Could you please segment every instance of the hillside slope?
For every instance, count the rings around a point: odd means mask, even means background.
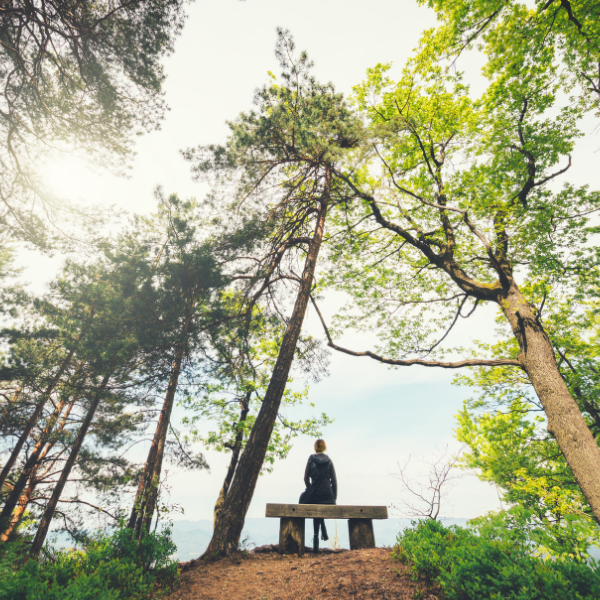
[[[302,558],[295,556],[281,556],[275,552],[262,552],[260,548],[245,555],[241,553],[236,557],[208,563],[193,560],[184,571],[177,589],[168,596],[169,600],[353,600],[366,599],[389,600],[412,600],[418,588],[422,589],[422,595],[416,595],[424,600],[437,600],[435,596],[411,579],[406,566],[390,560],[390,550],[383,548],[353,551],[346,550],[315,555],[308,553]]]

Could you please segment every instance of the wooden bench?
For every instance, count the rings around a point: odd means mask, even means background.
[[[296,553],[300,556],[304,555],[305,541],[305,518],[348,519],[350,544],[350,549],[375,548],[375,541],[372,523],[372,519],[388,519],[387,506],[322,505],[300,504],[266,504],[266,517],[275,518],[280,518],[279,547],[279,554]]]

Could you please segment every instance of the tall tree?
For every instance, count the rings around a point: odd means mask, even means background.
[[[42,547],[62,494],[79,457],[82,447],[111,379],[126,380],[134,369],[138,368],[138,358],[144,347],[139,340],[132,322],[137,318],[136,313],[139,305],[136,296],[129,294],[126,286],[120,285],[123,281],[101,263],[82,266],[73,264],[69,279],[65,278],[60,287],[65,295],[70,292],[72,299],[95,307],[95,318],[77,353],[79,360],[85,363],[87,371],[87,389],[83,395],[81,421],[67,450],[67,455],[57,480],[48,499],[30,551],[37,555]],[[20,476],[18,483],[6,502],[1,516],[11,509],[11,499],[28,469],[28,463]]]
[[[103,393],[113,372],[109,372],[103,378],[91,401],[75,440],[70,450],[69,455],[62,469],[58,480],[47,503],[41,520],[38,527],[31,549],[32,554],[38,555],[44,543],[44,542],[57,506],[64,488],[68,481],[72,470],[79,455],[85,438],[97,410]]]
[[[206,286],[215,280],[211,269],[212,261],[209,250],[200,244],[197,256],[186,265],[170,260],[170,269],[155,269],[157,257],[169,257],[173,251],[165,246],[164,231],[153,232],[158,238],[142,237],[135,231],[126,233],[97,262],[84,264],[69,261],[60,276],[52,285],[52,300],[37,303],[46,318],[46,325],[55,325],[28,336],[29,331],[9,332],[15,340],[14,364],[7,366],[7,374],[26,372],[28,377],[22,380],[19,401],[10,403],[8,424],[14,429],[20,422],[25,428],[26,444],[33,450],[13,470],[17,480],[11,480],[2,512],[5,527],[14,527],[24,502],[41,499],[39,474],[47,463],[56,459],[56,454],[47,454],[48,446],[60,428],[60,419],[73,394],[78,397],[59,450],[67,458],[55,481],[44,481],[42,487],[46,490],[55,484],[49,495],[34,549],[41,547],[59,502],[65,502],[61,496],[75,472],[77,479],[99,491],[109,480],[119,488],[128,479],[120,473],[129,470],[129,481],[136,476],[127,461],[110,455],[110,451],[122,448],[146,420],[143,415],[152,411],[153,392],[169,378],[174,349],[180,338],[182,307],[189,300],[174,283],[186,284],[203,279]],[[51,411],[43,414],[31,429],[24,421],[27,397],[34,395],[48,378],[54,386],[53,391],[46,394]],[[167,209],[165,219],[170,220],[169,234],[174,237],[191,235],[191,227],[177,215]],[[71,367],[60,370],[65,356],[70,356]],[[72,332],[78,333],[77,344],[72,343]],[[171,198],[170,207],[177,206],[177,198]],[[94,319],[89,318],[90,307],[94,308]],[[143,409],[136,415],[135,406]]]
[[[58,363],[54,362],[55,370],[46,386],[36,399],[34,409],[24,425],[14,446],[11,450],[9,456],[0,473],[0,489],[2,488],[24,445],[41,416],[44,409],[52,394],[71,365],[74,357],[77,346],[81,340],[86,327],[94,315],[94,307],[89,307],[88,318],[81,324],[81,328],[75,340],[65,340],[57,346],[51,345],[62,354]],[[36,389],[41,384],[38,369],[35,369],[33,373],[29,372],[25,378]],[[15,410],[26,398],[22,391],[19,395],[19,404],[13,403],[7,410],[6,415]],[[27,383],[23,379],[20,383],[21,391]],[[32,464],[38,459],[30,457]],[[40,453],[45,441],[39,447]],[[19,337],[23,336],[22,332]]]
[[[476,395],[465,402],[457,417],[456,437],[467,445],[468,451],[462,453],[461,461],[465,467],[477,469],[479,478],[495,485],[507,507],[504,511],[481,518],[480,525],[497,520],[505,527],[523,526],[530,531],[530,538],[545,552],[574,555],[586,559],[589,544],[598,544],[600,529],[594,520],[592,511],[557,445],[556,439],[544,429],[543,409],[525,372],[504,367],[474,368],[471,373],[458,375],[454,383],[469,386]],[[561,374],[578,405],[593,436],[598,440],[600,435],[599,408],[597,390],[599,384],[597,290],[587,288],[582,274],[583,286],[567,296],[562,296],[540,281],[524,291],[538,305],[546,298],[543,311],[538,315],[552,344]],[[516,341],[507,336],[490,348],[493,355],[517,354]]]
[[[337,170],[360,198],[338,214],[338,231],[347,233],[333,253],[332,283],[352,294],[362,315],[348,320],[362,327],[377,327],[381,331],[388,357],[370,352],[347,352],[356,355],[368,355],[387,364],[436,366],[450,368],[477,365],[519,367],[526,372],[544,408],[549,427],[596,517],[600,521],[600,451],[561,375],[550,340],[539,317],[541,308],[524,290],[532,278],[543,278],[550,284],[568,289],[573,283],[573,274],[587,271],[590,279],[596,278],[598,254],[589,243],[595,231],[587,216],[600,208],[600,194],[567,183],[559,190],[555,186],[571,164],[570,153],[579,134],[578,123],[587,108],[583,103],[562,102],[565,82],[553,67],[533,61],[493,81],[480,100],[474,104],[459,75],[445,71],[422,54],[406,68],[397,84],[387,79],[385,65],[369,71],[367,81],[356,89],[357,103],[370,124],[372,147],[365,150],[362,165],[352,171]],[[487,301],[499,308],[519,348],[516,357],[473,357],[451,362],[425,358],[437,349],[456,323]]]
[[[69,368],[74,361],[75,350],[82,340],[82,333],[80,333],[74,345],[67,349],[62,348],[61,357],[51,381],[41,394],[41,398],[36,401],[35,409],[24,425],[24,429],[20,434],[15,445],[12,449],[0,475],[4,484],[16,462],[27,440],[31,438],[35,427],[40,420],[46,403],[50,404],[48,419],[41,421],[41,430],[19,473],[17,478],[6,498],[0,514],[0,533],[4,531],[10,522],[12,513],[15,508],[24,489],[38,467],[40,458],[55,429],[59,422],[61,414],[69,401],[69,393],[64,394],[64,390],[58,395],[56,405],[51,401],[53,393],[57,387],[64,386],[71,376]],[[91,306],[78,306],[84,321],[80,323],[82,331],[89,320]],[[78,320],[71,315],[71,320]]]
[[[61,441],[72,410],[77,399],[75,395],[67,405],[64,411],[61,415],[60,423],[51,439],[47,442],[40,456],[36,466],[33,470],[30,476],[25,490],[19,500],[17,506],[12,515],[11,521],[0,537],[1,541],[8,541],[17,529],[29,505],[37,500],[36,493],[38,487],[44,483],[45,478],[49,475],[50,471],[57,467],[57,464],[60,460],[61,450],[53,456],[51,452],[56,444]]]
[[[171,422],[171,415],[185,362],[194,351],[198,351],[207,341],[206,331],[222,318],[219,296],[224,280],[216,263],[211,240],[202,238],[206,233],[195,202],[182,202],[175,195],[165,198],[159,193],[159,211],[151,219],[138,219],[135,227],[121,241],[118,260],[145,271],[149,282],[159,282],[144,293],[147,305],[153,308],[147,317],[157,321],[168,334],[162,343],[170,365],[164,399],[153,439],[139,484],[128,525],[135,530],[138,539],[149,531],[156,505],[161,473]]]
[[[347,149],[355,146],[359,135],[359,123],[330,85],[319,85],[309,74],[310,63],[305,53],[294,59],[292,39],[280,29],[276,53],[282,68],[281,83],[275,81],[269,86],[258,90],[255,96],[256,111],[244,113],[230,125],[231,134],[226,146],[212,146],[185,153],[189,159],[196,161],[195,170],[199,175],[212,174],[224,181],[236,181],[234,210],[254,211],[265,224],[265,253],[257,262],[265,276],[251,298],[257,299],[279,280],[296,281],[298,288],[295,304],[284,334],[271,378],[251,433],[240,459],[207,553],[227,554],[237,548],[244,521],[266,453],[287,381],[307,307],[330,204],[338,198],[338,184],[332,177],[333,166]],[[286,273],[282,272],[282,261],[292,248],[302,248],[298,254],[305,259],[300,272],[291,269]]]
[[[90,365],[80,359],[86,352],[80,343],[78,350],[83,354],[75,357],[71,368],[65,371],[55,386],[39,419],[29,428],[30,410],[44,390],[48,379],[54,380],[57,367],[62,363],[65,352],[59,331],[50,329],[30,330],[24,327],[22,331],[11,330],[9,358],[14,360],[2,368],[8,373],[20,372],[23,364],[27,366],[27,376],[19,380],[19,394],[16,400],[8,403],[0,429],[3,439],[2,452],[15,453],[10,444],[11,435],[23,437],[23,427],[28,429],[23,450],[17,457],[3,487],[1,495],[5,501],[15,489],[23,485],[23,475],[28,476],[25,491],[21,494],[8,527],[1,537],[7,539],[18,526],[26,511],[34,508],[31,518],[46,497],[56,475],[60,474],[62,460],[68,452],[90,389]],[[113,393],[103,409],[101,420],[92,427],[94,435],[103,439],[102,446],[116,449],[115,456],[105,452],[103,456],[88,453],[85,468],[77,474],[78,487],[100,489],[111,479],[117,494],[124,481],[129,462],[119,457],[123,447],[128,444],[139,423],[139,415],[131,411],[123,413],[125,406],[132,407],[141,402],[131,394],[122,394],[117,402]],[[77,499],[69,499],[70,506],[93,506]],[[62,338],[68,348],[70,340]],[[73,521],[62,512],[66,520]]]

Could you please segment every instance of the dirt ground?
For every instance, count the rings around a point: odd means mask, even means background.
[[[176,589],[168,596],[169,600],[353,600],[366,599],[389,600],[437,600],[436,596],[431,594],[421,585],[412,581],[406,566],[390,560],[390,550],[382,548],[328,553],[308,554],[301,558],[294,556],[282,556],[273,551],[276,547],[265,548],[229,559],[224,559],[209,563],[192,562],[184,571]]]

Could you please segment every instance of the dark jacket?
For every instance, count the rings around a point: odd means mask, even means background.
[[[336,504],[337,494],[337,481],[334,466],[330,458],[324,454],[320,453],[318,454],[312,454],[309,458],[305,471],[304,480],[307,488],[318,479],[321,472],[325,470],[326,474],[318,488],[311,493],[310,504]]]

